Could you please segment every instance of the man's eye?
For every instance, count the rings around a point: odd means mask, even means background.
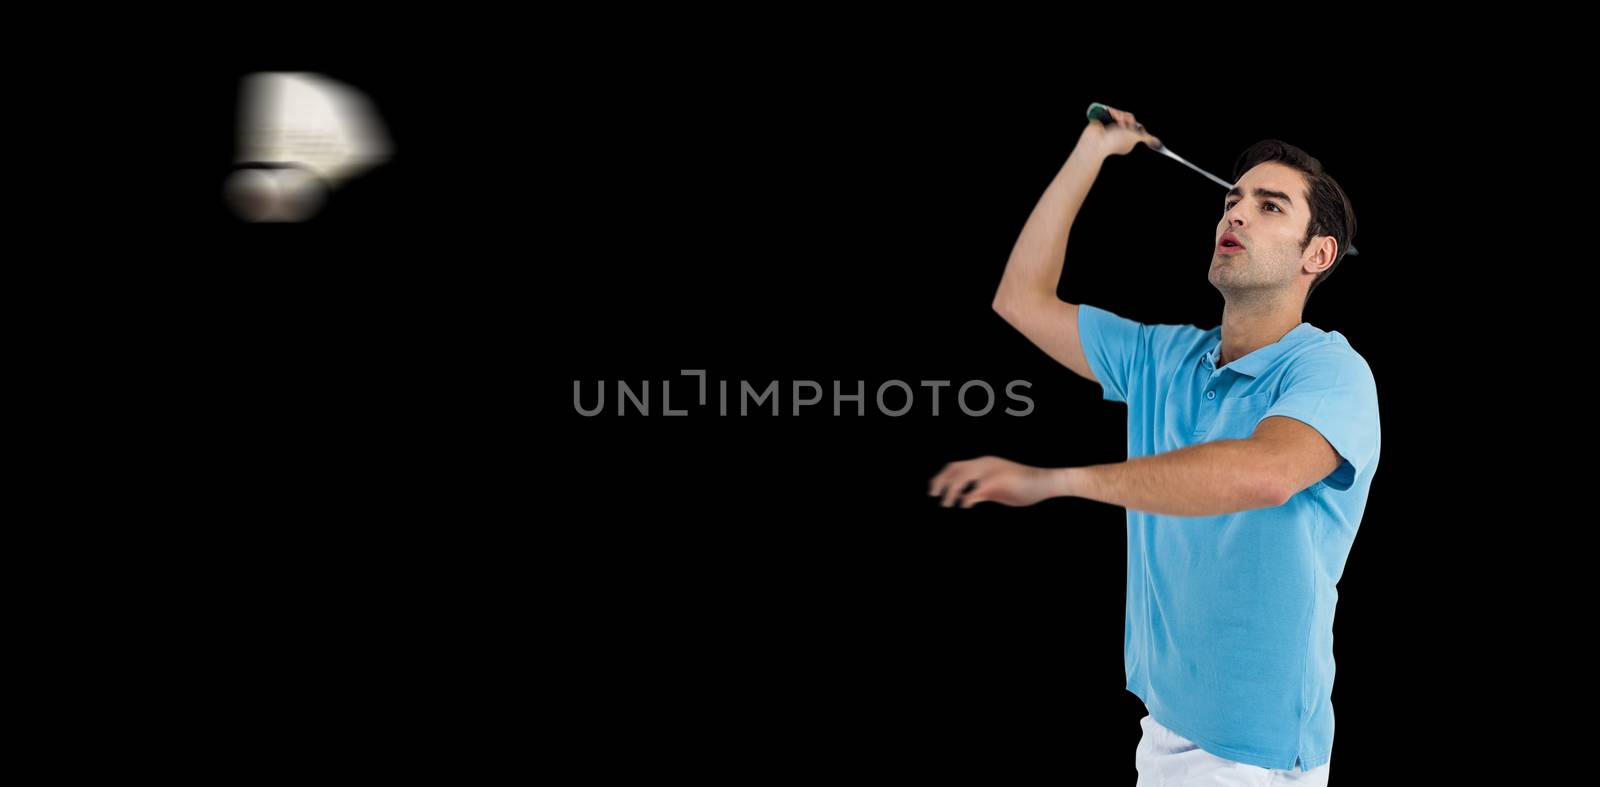
[[[1226,202],[1224,208],[1224,212],[1230,209],[1236,203],[1229,201],[1231,202]]]
[[[1269,202],[1264,204],[1269,207],[1278,212],[1282,212],[1280,208],[1273,203]]]

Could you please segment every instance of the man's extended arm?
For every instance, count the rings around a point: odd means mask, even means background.
[[[992,501],[1015,506],[1030,505],[1051,497],[1076,496],[1147,512],[1184,516],[1206,516],[1281,505],[1294,495],[1334,472],[1342,459],[1317,429],[1289,417],[1275,416],[1262,420],[1250,438],[1211,441],[1117,463],[1064,468],[1037,468],[990,456],[948,464],[931,481],[929,494],[943,496],[942,505],[969,507],[979,502]]]
[[[1161,454],[1139,457],[1117,463],[1055,469],[1060,495],[1081,497],[1140,511],[1181,516],[1206,516],[1280,505],[1285,502],[1281,488],[1261,464],[1263,459],[1260,447],[1244,439],[1205,442]]]

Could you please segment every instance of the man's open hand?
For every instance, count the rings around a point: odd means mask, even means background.
[[[1028,506],[1063,493],[1059,490],[1060,470],[1028,466],[991,456],[947,464],[930,482],[929,496],[942,496],[941,506],[969,508],[979,502],[992,501],[1011,506]]]

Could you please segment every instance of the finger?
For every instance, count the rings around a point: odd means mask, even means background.
[[[1138,124],[1136,116],[1131,113],[1129,113],[1127,117],[1127,127],[1131,130],[1137,130],[1142,129],[1142,125]]]
[[[957,501],[968,485],[973,482],[973,479],[962,477],[957,477],[950,485],[945,494],[941,502],[941,506],[947,508],[953,506]]]
[[[961,508],[970,508],[977,503],[987,500],[988,488],[980,482],[972,491],[962,497],[960,505]]]
[[[951,479],[943,491],[940,503],[941,507],[951,507],[957,501],[963,488],[967,484],[967,479],[963,477],[958,476]]]

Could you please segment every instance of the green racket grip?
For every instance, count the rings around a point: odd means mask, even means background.
[[[1115,125],[1116,121],[1111,114],[1107,106],[1099,102],[1095,102],[1090,105],[1087,112],[1087,117],[1091,120],[1096,120],[1108,125]],[[1142,123],[1138,129],[1143,130]]]
[[[1089,119],[1098,121],[1105,125],[1117,125],[1116,121],[1111,115],[1107,106],[1098,102],[1093,102],[1089,107],[1086,114]],[[1161,150],[1163,146],[1159,145],[1152,145],[1151,148],[1155,150]],[[1141,123],[1137,130],[1143,133],[1144,129]]]

